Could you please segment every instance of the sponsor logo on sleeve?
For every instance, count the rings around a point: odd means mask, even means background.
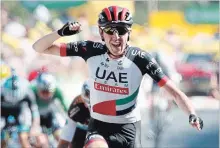
[[[155,63],[153,59],[152,61],[149,62],[146,67],[151,73],[152,75],[156,75],[163,72],[162,71],[162,70],[159,66],[158,68],[156,61]]]
[[[93,43],[93,48],[96,48],[103,49],[104,46],[100,43],[96,42]]]
[[[157,74],[162,73],[162,69],[161,68],[157,68],[156,70],[150,72],[154,75],[159,75]]]
[[[147,64],[146,68],[149,70],[156,65],[156,63],[151,61]]]
[[[146,53],[142,51],[138,50],[132,50],[132,55],[137,56],[137,55],[142,58],[144,58]]]
[[[75,52],[79,52],[78,51],[77,43],[73,43],[73,46],[75,50]]]

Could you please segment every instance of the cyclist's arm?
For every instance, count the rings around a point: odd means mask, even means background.
[[[58,55],[63,57],[68,56],[77,56],[81,57],[85,60],[86,60],[91,57],[94,56],[102,54],[106,52],[106,48],[102,44],[98,42],[86,41],[81,41],[66,43],[54,43],[60,36],[56,33],[58,32],[53,32],[43,37],[37,41],[33,44],[33,48],[38,52],[47,54]]]
[[[62,106],[65,111],[69,110],[68,109],[64,102],[64,98],[62,93],[60,89],[58,87],[56,90],[56,95],[55,93],[56,97],[55,95],[56,99],[58,99]]]
[[[38,52],[41,53],[56,55],[61,56],[79,56],[83,58],[88,54],[88,49],[86,48],[87,44],[87,41],[83,41],[67,43],[54,43],[56,40],[60,38],[60,37],[56,31],[51,33],[47,35],[46,35],[38,40],[33,44],[33,49]],[[90,46],[92,47],[91,44]]]
[[[189,99],[175,84],[170,80],[161,88],[163,88],[169,92],[173,97],[172,97],[179,107],[183,110],[189,115],[192,114],[196,115],[195,110],[193,106],[191,101]]]
[[[49,34],[44,36],[38,40],[33,44],[33,49],[38,52],[41,53],[56,55],[60,55],[60,44],[55,44],[54,42],[60,38],[61,36],[56,32],[58,31],[55,31]]]
[[[179,107],[185,111],[188,115],[193,114],[195,114],[195,111],[191,102],[187,96],[179,89],[174,84],[171,80],[169,80],[165,74],[164,74],[162,69],[157,63],[150,55],[146,53],[144,57],[143,59],[142,57],[142,62],[144,62],[145,63],[142,68],[146,70],[145,72],[151,76],[153,80],[157,82],[158,85],[168,91],[173,97],[172,97]]]

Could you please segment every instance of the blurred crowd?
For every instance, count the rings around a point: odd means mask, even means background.
[[[18,16],[12,16],[3,5],[1,12],[2,16],[1,25],[2,38],[1,47],[1,64],[3,63],[10,67],[14,69],[18,75],[31,80],[33,73],[40,70],[40,69],[45,68],[50,72],[55,75],[58,80],[59,84],[64,92],[66,100],[71,100],[66,98],[72,98],[80,93],[82,83],[86,79],[87,75],[87,70],[85,62],[80,58],[76,57],[70,58],[59,58],[61,57],[43,55],[35,52],[32,48],[33,42],[43,35],[54,30],[58,29],[67,19],[62,22],[62,17],[54,19],[47,23],[40,18],[41,14],[33,14],[33,16],[29,16],[29,19],[34,23],[28,24],[22,24]],[[74,41],[78,40],[83,33],[78,36],[66,38],[67,41]],[[40,12],[44,12],[45,7],[41,6],[40,5],[39,9],[44,9]],[[1,73],[5,72],[4,67],[1,69]],[[66,91],[70,89],[72,91]],[[71,103],[70,101],[66,103]],[[83,25],[83,18],[82,23]]]

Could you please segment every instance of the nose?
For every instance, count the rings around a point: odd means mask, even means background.
[[[113,36],[115,39],[119,39],[120,38],[119,34],[117,30],[115,30],[113,34]]]

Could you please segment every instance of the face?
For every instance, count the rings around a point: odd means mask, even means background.
[[[127,45],[128,39],[129,34],[130,30],[129,28],[118,26],[108,26],[110,27],[100,28],[102,33],[101,35],[103,36],[105,42],[107,47],[112,55],[117,56],[119,56],[123,54]]]
[[[45,100],[48,100],[52,98],[53,94],[52,92],[40,90],[38,92],[39,97]]]

